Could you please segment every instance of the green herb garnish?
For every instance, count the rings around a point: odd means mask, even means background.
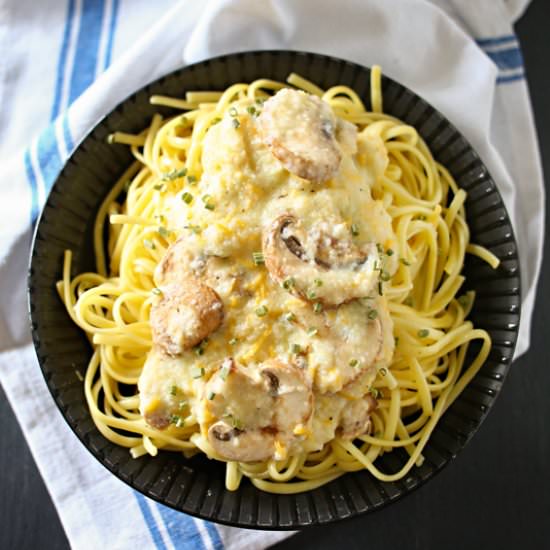
[[[183,192],[181,196],[181,198],[186,204],[190,204],[191,203],[193,199],[193,195],[187,192]]]
[[[266,315],[268,312],[268,308],[264,305],[262,305],[255,310],[255,312],[258,317],[262,317]]]
[[[256,266],[263,265],[265,262],[264,256],[262,252],[254,252],[252,253],[253,261]]]

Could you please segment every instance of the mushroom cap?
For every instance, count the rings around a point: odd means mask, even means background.
[[[246,462],[269,459],[276,456],[277,452],[276,442],[291,446],[297,438],[293,430],[299,425],[306,425],[311,419],[313,408],[313,393],[305,372],[298,367],[276,359],[266,361],[256,370],[247,369],[237,364],[232,358],[227,358],[206,385],[203,399],[207,412],[207,417],[214,421],[208,428],[207,435],[209,443],[220,456],[226,459]]]
[[[333,177],[339,169],[342,153],[336,135],[338,120],[329,105],[316,96],[300,91],[284,88],[264,103],[262,112],[258,119],[259,130],[264,142],[274,155],[290,173],[313,182],[320,183]],[[352,140],[349,135],[351,130],[346,127],[345,140],[348,145]]]
[[[272,278],[276,283],[281,284],[291,293],[305,300],[315,303],[319,302],[328,307],[337,306],[357,298],[368,296],[378,282],[379,273],[377,267],[380,259],[376,247],[372,242],[359,247],[350,239],[337,238],[332,227],[323,222],[315,222],[308,229],[293,213],[286,213],[277,217],[265,230],[263,236],[263,250],[266,266]]]
[[[183,278],[162,287],[162,294],[156,303],[151,308],[150,320],[154,344],[160,347],[166,354],[174,356],[192,348],[198,344],[222,324],[224,313],[223,304],[217,293],[210,287],[195,279]]]

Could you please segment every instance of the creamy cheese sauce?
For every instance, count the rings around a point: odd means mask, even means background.
[[[257,105],[252,115],[243,100],[208,130],[203,142],[201,177],[194,186],[185,188],[194,198],[188,205],[178,193],[168,200],[165,223],[180,236],[156,270],[155,283],[165,294],[182,276],[213,288],[223,306],[223,321],[200,344],[170,356],[157,344],[149,354],[139,382],[141,410],[148,422],[161,428],[188,414],[199,421],[203,438],[217,421],[227,425],[219,440],[234,445],[236,455],[219,453],[222,458],[248,460],[285,457],[286,453],[316,450],[342,432],[354,417],[364,413],[353,402],[367,399],[378,368],[389,365],[394,349],[393,326],[384,296],[379,296],[381,272],[394,273],[399,247],[383,204],[371,197],[370,187],[387,165],[387,154],[375,136],[338,131],[340,121],[330,112],[339,162],[333,175],[324,181],[311,182],[289,171],[270,149]],[[273,253],[284,255],[255,265],[253,254],[270,252],[267,234],[282,215],[296,220],[271,237],[280,240]],[[227,376],[244,376],[240,387],[222,379],[224,361],[231,358],[238,367]],[[292,369],[274,367],[277,389],[272,396],[265,365],[273,360]],[[276,107],[286,125],[300,104],[294,101],[286,114],[284,101]],[[292,139],[300,142],[298,154],[308,149],[307,132],[291,131]],[[298,413],[292,403],[302,402],[305,394],[311,395],[311,410]],[[179,317],[185,325],[197,328],[193,313],[184,308]],[[239,453],[239,447],[266,445],[265,453]],[[317,127],[322,124],[309,111],[302,122]],[[165,327],[179,339],[184,327]],[[167,323],[179,322],[175,315]]]

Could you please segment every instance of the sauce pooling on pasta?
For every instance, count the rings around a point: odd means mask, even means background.
[[[306,92],[283,89],[261,105],[247,99],[233,103],[220,121],[208,129],[203,142],[201,172],[190,200],[185,189],[174,194],[164,212],[169,227],[179,236],[163,257],[154,274],[159,293],[152,305],[153,346],[140,377],[140,409],[148,424],[163,430],[177,417],[182,399],[200,425],[201,438],[223,459],[241,461],[282,460],[290,454],[318,451],[337,434],[350,439],[370,430],[370,412],[376,405],[371,389],[378,370],[390,365],[394,347],[393,326],[383,291],[385,274],[392,276],[397,262],[384,251],[398,249],[390,218],[381,202],[372,199],[370,186],[387,160],[380,138],[357,132],[355,126],[335,116],[328,104]]]

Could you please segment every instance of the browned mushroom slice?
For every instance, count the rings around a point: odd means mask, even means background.
[[[311,418],[313,406],[313,394],[304,372],[297,367],[276,360],[266,361],[258,370],[250,371],[240,366],[232,359],[227,359],[206,385],[203,401],[207,413],[206,417],[214,422],[208,429],[208,442],[222,458],[247,462],[268,459],[277,455],[277,442],[290,446],[296,438],[294,431],[297,426],[305,426]]]
[[[319,302],[327,306],[336,306],[356,298],[368,296],[378,281],[378,267],[379,257],[375,244],[369,244],[359,247],[350,240],[339,239],[331,233],[331,228],[326,224],[319,222],[307,228],[293,215],[288,213],[278,217],[264,232],[263,243],[263,250],[266,266],[275,282],[282,284],[289,292],[314,303]]]
[[[338,120],[329,105],[317,97],[301,91],[283,89],[266,101],[258,121],[262,139],[274,155],[288,171],[300,177],[313,182],[323,182],[333,177],[339,169],[342,153],[336,135]],[[346,141],[351,141],[348,135]]]
[[[379,355],[380,349],[383,344],[383,327],[379,318],[369,319],[370,312],[377,311],[358,301],[353,301],[338,308],[325,313],[325,320],[328,330],[324,331],[322,338],[315,338],[311,340],[309,356],[309,364],[315,372],[314,379],[315,388],[321,392],[338,392],[354,381],[361,379],[364,375],[368,378],[374,378],[375,374],[373,366]]]
[[[160,262],[156,267],[154,277],[156,284],[160,286],[182,278],[193,277],[202,278],[206,270],[208,258],[206,255],[193,254],[190,249],[186,241],[185,237],[181,237],[170,245]]]
[[[370,413],[377,408],[377,401],[369,395],[364,398],[351,401],[343,410],[340,419],[339,426],[337,430],[338,435],[344,439],[350,440],[370,431],[371,425]]]
[[[140,404],[140,411],[146,421],[150,426],[162,430],[170,424],[177,424],[179,419],[181,422],[188,411],[181,405],[186,403],[187,397],[180,388],[181,383],[185,384],[187,366],[180,357],[171,357],[166,355],[158,347],[153,347],[147,357],[138,381]]]
[[[169,355],[177,355],[195,346],[219,327],[222,322],[224,313],[222,302],[216,292],[210,287],[195,279],[182,279],[177,282],[173,282],[163,287],[161,296],[151,309],[150,319],[153,336],[153,342]]]
[[[280,433],[287,434],[293,434],[293,430],[298,425],[306,425],[311,417],[313,406],[313,395],[310,382],[306,378],[305,371],[294,365],[290,365],[278,360],[270,360],[263,363],[260,373],[266,383],[269,394],[275,398],[273,424]]]
[[[258,429],[250,430],[243,430],[236,428],[224,421],[218,421],[209,428],[208,433],[208,439],[211,445],[221,457],[230,460],[245,462],[267,461],[272,456],[275,443],[275,436],[271,431]]]

